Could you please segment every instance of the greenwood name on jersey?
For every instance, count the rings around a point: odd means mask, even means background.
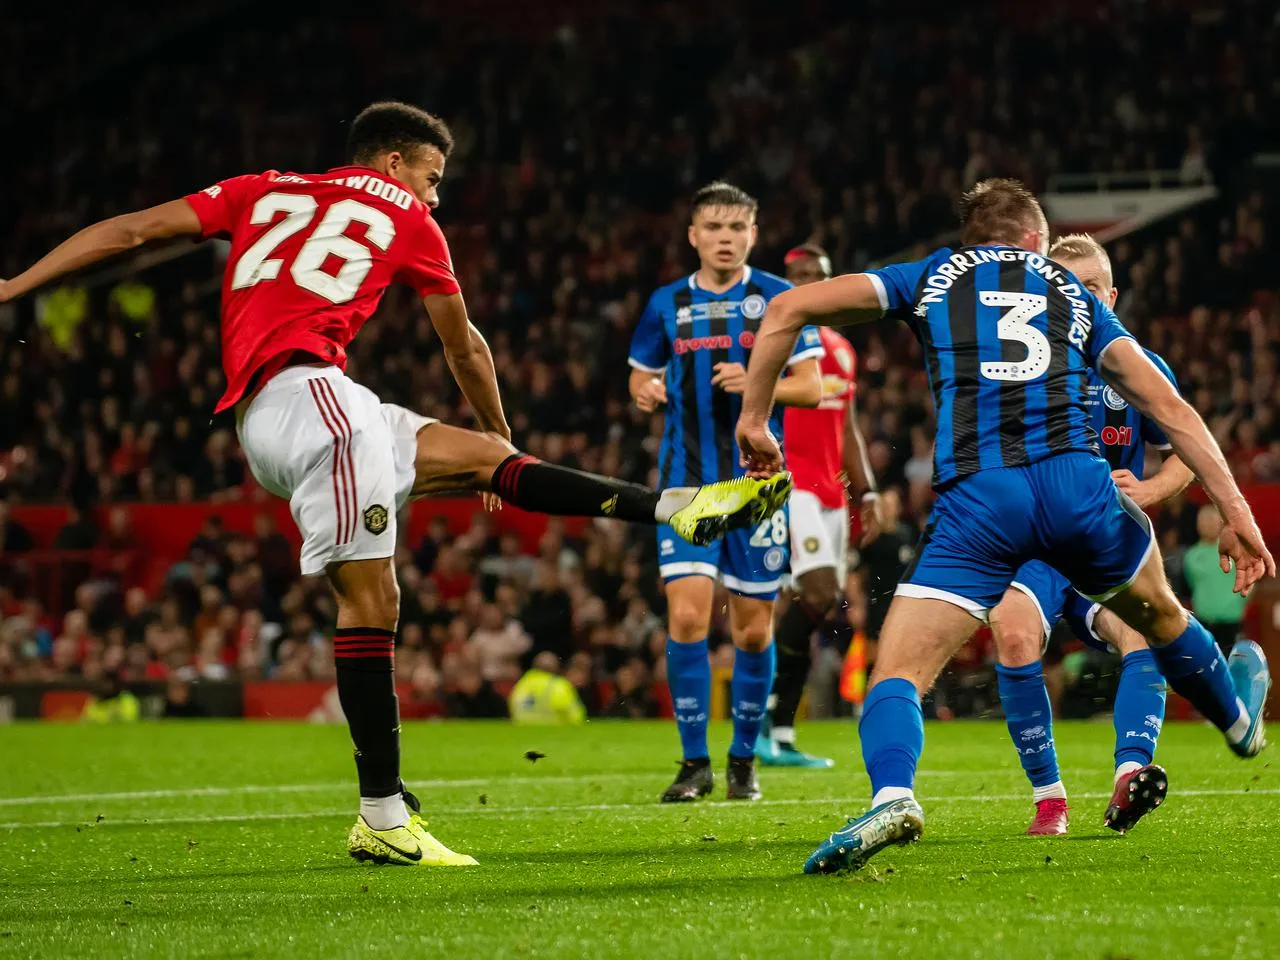
[[[631,367],[665,376],[667,399],[665,428],[659,455],[659,488],[702,484],[743,475],[734,431],[741,408],[741,395],[730,394],[712,384],[716,364],[727,362],[747,365],[755,337],[769,300],[792,285],[781,277],[746,267],[739,282],[723,293],[713,293],[697,286],[695,273],[658,289],[650,298],[633,335],[629,358]],[[816,329],[806,326],[799,337],[789,363],[822,357],[824,351]],[[775,407],[769,428],[781,441],[783,434],[781,411]]]
[[[1001,244],[940,249],[924,260],[868,271],[885,313],[907,321],[922,345],[938,418],[933,481],[936,488],[985,469],[1026,465],[1069,450],[1099,454],[1086,401],[1088,377],[1112,342],[1132,338],[1111,309],[1095,297],[1063,265],[1033,252]]]

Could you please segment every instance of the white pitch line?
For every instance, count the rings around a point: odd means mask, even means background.
[[[349,809],[291,812],[269,812],[249,814],[115,819],[110,817],[96,823],[83,820],[21,821],[0,822],[0,830],[36,828],[131,826],[250,822],[321,818],[348,815],[353,811]],[[626,811],[670,815],[672,807],[647,802],[556,805],[433,807],[426,811],[428,816],[455,815],[462,816],[547,815]],[[827,797],[813,799],[801,798],[765,799],[746,804],[740,801],[703,801],[680,809],[692,810],[727,807],[744,810],[766,807],[841,805],[856,810],[867,803],[863,797]],[[1280,788],[1264,788],[1255,790],[1198,789],[1176,791],[1175,797],[1243,796],[1280,796]],[[951,802],[967,803],[999,801],[1026,801],[1027,794],[981,794],[930,798],[926,803],[933,805]],[[1079,799],[1108,799],[1111,793],[1089,792],[1072,794]]]
[[[49,804],[64,802],[101,802],[196,797],[214,797],[257,794],[326,792],[355,790],[355,780],[330,783],[173,788],[154,790],[0,797],[0,807]],[[410,785],[413,790],[484,787],[499,788],[505,785],[518,786],[560,783],[587,783],[597,781],[655,781],[654,773],[618,773],[504,776],[479,778],[414,780]],[[944,770],[940,771],[920,771],[919,777],[995,776],[1017,772],[1012,770],[987,770],[959,771]]]

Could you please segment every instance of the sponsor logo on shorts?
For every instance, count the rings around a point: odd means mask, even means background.
[[[756,294],[751,294],[741,301],[740,308],[740,312],[743,317],[749,319],[758,319],[764,316],[767,304],[763,296]]]
[[[818,538],[810,536],[812,537],[806,537],[803,541],[803,549],[808,553],[815,553],[818,551],[820,544]]]
[[[785,553],[780,547],[774,547],[766,551],[763,560],[765,566],[769,571],[774,572],[780,570],[785,561]]]
[[[664,538],[660,543],[660,555],[667,556],[675,553],[675,545],[673,540],[669,538]]]
[[[366,530],[375,535],[379,535],[385,531],[388,525],[389,515],[387,508],[378,504],[374,504],[363,511],[363,520]]]

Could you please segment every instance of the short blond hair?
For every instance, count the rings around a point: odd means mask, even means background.
[[[1103,268],[1107,279],[1107,287],[1113,286],[1113,274],[1111,262],[1105,248],[1092,235],[1085,233],[1063,235],[1053,243],[1049,251],[1049,257],[1056,260],[1086,260],[1092,258],[1097,259]]]

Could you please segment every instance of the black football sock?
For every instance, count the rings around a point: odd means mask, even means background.
[[[491,489],[505,500],[522,509],[553,515],[574,516],[613,517],[626,521],[652,524],[656,522],[661,494],[646,487],[546,463],[526,454],[514,454],[502,462],[493,473]]]
[[[361,798],[381,798],[397,795],[401,792],[400,773],[399,714],[394,678],[394,631],[375,628],[354,627],[337,629],[333,641],[339,699],[353,740]]]
[[[777,700],[772,716],[775,738],[787,742],[794,742],[794,735],[787,736],[794,726],[796,714],[805,688],[811,664],[811,640],[813,632],[822,621],[824,616],[817,616],[803,603],[797,600],[792,602],[775,626],[774,639],[777,652],[777,672],[774,688]],[[780,727],[782,736],[775,734]]]

